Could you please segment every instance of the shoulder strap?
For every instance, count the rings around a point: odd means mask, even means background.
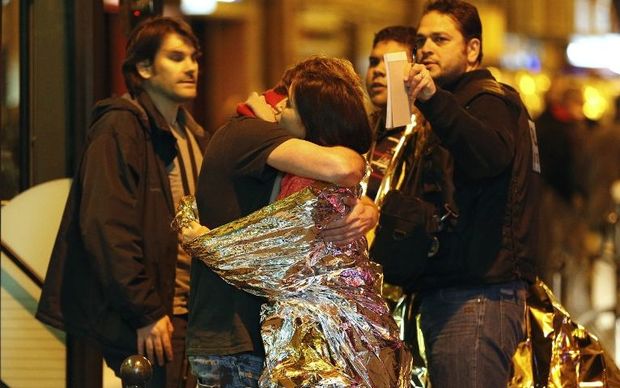
[[[506,98],[506,93],[502,83],[501,85],[497,80],[486,78],[488,79],[482,79],[471,82],[462,90],[455,94],[455,97],[461,106],[466,106],[473,100],[480,95],[485,94],[490,94],[498,96],[502,98]]]
[[[517,91],[509,85],[497,81],[493,79],[482,79],[471,83],[463,90],[456,94],[455,97],[461,106],[465,107],[471,103],[477,97],[484,94],[490,94],[501,98],[519,109],[523,109],[527,113],[527,109],[524,109],[524,105]]]
[[[375,200],[376,204],[380,207],[387,192],[400,187],[398,178],[400,174],[401,168],[404,161],[403,155],[406,149],[412,141],[415,141],[415,134],[414,130],[418,123],[416,116],[412,116],[412,122],[405,127],[399,140],[394,149],[394,152],[378,188]],[[376,143],[375,139],[367,156],[372,157]],[[367,182],[362,185],[363,193],[364,195],[367,188]]]
[[[421,178],[423,167],[422,165],[424,157],[428,149],[428,135],[425,136],[421,133],[427,129],[422,122],[420,129],[411,134],[409,145],[411,148],[412,157],[410,160],[410,164],[409,171],[406,172],[406,175],[400,186],[402,190],[411,195],[417,195],[419,194]]]

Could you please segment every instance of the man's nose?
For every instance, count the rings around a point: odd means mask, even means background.
[[[186,65],[186,72],[189,73],[193,74],[197,72],[198,70],[198,64],[196,60],[192,59],[189,59]]]
[[[417,62],[420,62],[426,58],[427,58],[432,55],[433,51],[431,45],[429,44],[424,43],[424,44],[416,49],[416,52],[415,57]]]
[[[428,39],[424,39],[424,41],[417,45],[416,50],[419,53],[424,53],[432,51],[432,40],[427,38]]]

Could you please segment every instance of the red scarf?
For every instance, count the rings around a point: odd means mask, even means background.
[[[266,102],[271,106],[275,108],[276,105],[285,98],[288,96],[276,92],[274,89],[268,89],[262,94],[265,98]],[[244,102],[238,104],[236,110],[237,114],[243,116],[252,117],[256,117],[250,106]]]

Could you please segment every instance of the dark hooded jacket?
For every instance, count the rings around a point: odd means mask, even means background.
[[[93,338],[104,347],[136,353],[136,329],[151,324],[167,314],[171,315],[174,292],[178,237],[169,224],[175,214],[168,174],[168,170],[176,155],[176,141],[167,123],[146,93],[142,93],[136,101],[125,97],[102,100],[95,107],[83,154],[73,181],[49,265],[36,316],[42,322],[76,335]],[[182,108],[178,117],[194,135],[204,151],[208,138],[204,131]]]

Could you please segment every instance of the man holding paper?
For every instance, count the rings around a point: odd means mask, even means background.
[[[534,243],[540,173],[535,129],[516,90],[497,82],[488,70],[481,68],[482,50],[482,26],[476,8],[464,1],[443,1],[427,2],[416,35],[417,64],[408,65],[405,70],[405,86],[411,99],[431,124],[433,141],[438,144],[424,161],[423,181],[439,170],[443,177],[441,190],[448,194],[454,215],[439,234],[439,253],[430,259],[422,275],[411,288],[416,291],[427,356],[431,385],[439,387],[492,387],[507,386],[511,372],[511,358],[519,342],[524,338],[525,300],[528,286],[535,278]],[[423,185],[425,199],[432,197],[433,184]],[[437,204],[440,209],[446,202]]]

